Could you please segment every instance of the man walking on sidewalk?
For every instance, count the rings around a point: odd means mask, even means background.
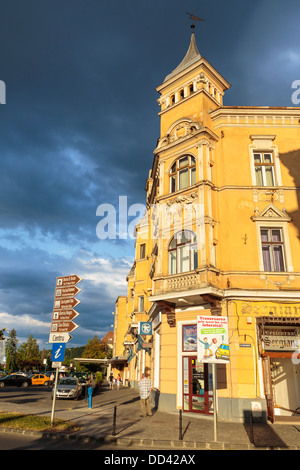
[[[152,413],[150,403],[150,393],[152,389],[152,383],[147,374],[145,373],[144,373],[141,380],[138,385],[139,385],[140,394],[141,406],[142,415],[146,418],[147,414],[152,417]]]

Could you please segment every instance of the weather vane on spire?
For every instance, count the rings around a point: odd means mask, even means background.
[[[190,17],[188,18],[192,21],[191,28],[194,29],[195,27],[194,23],[195,19],[197,21],[205,21],[205,20],[196,16],[192,13],[190,13],[186,11],[186,14]]]

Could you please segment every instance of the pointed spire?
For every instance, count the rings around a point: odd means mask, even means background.
[[[168,80],[187,68],[195,62],[199,60],[201,57],[197,47],[194,33],[192,33],[189,48],[184,58],[180,64],[168,75],[166,77],[164,81],[164,82]]]

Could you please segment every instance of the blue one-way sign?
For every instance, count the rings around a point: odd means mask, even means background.
[[[67,343],[53,343],[52,348],[52,354],[51,358],[52,362],[61,362],[64,360],[65,352],[65,344]]]

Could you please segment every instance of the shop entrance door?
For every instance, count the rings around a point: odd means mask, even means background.
[[[272,423],[274,420],[274,401],[273,388],[271,371],[270,362],[270,358],[269,356],[265,356],[262,358],[263,362],[264,383],[267,409],[267,419],[271,421]]]
[[[192,412],[208,414],[213,414],[213,398],[212,375],[211,365],[198,362],[196,356],[194,357],[183,357],[183,411],[188,412]]]

